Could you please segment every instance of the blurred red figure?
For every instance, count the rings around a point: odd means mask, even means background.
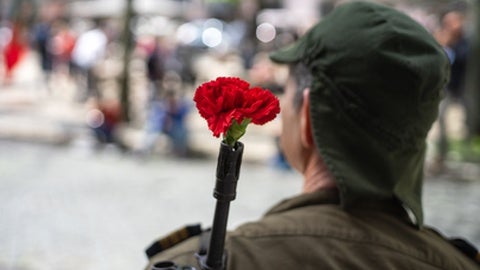
[[[25,53],[27,49],[26,44],[22,43],[21,36],[21,29],[18,25],[14,25],[12,33],[12,38],[6,46],[3,52],[4,60],[6,69],[5,76],[5,83],[9,83],[12,77],[14,68],[15,68]]]
[[[76,42],[76,38],[75,34],[71,30],[66,22],[60,20],[55,26],[55,30],[56,32],[53,38],[53,52],[55,56],[55,69],[59,68],[66,71],[70,72],[69,67],[70,69],[71,56]]]
[[[102,100],[90,99],[88,106],[88,111],[86,117],[87,124],[92,130],[94,134],[96,141],[96,146],[101,147],[109,143],[118,143],[116,136],[116,130],[121,120],[121,109],[120,104],[117,100],[111,99]]]

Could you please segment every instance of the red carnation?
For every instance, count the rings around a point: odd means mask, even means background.
[[[260,125],[272,120],[280,111],[278,99],[269,91],[259,87],[249,88],[249,83],[238,78],[230,77],[220,77],[215,80],[204,83],[197,88],[194,98],[194,100],[201,116],[207,120],[208,126],[216,138],[223,134],[225,142],[233,146],[236,141],[245,133],[246,126],[251,122]]]

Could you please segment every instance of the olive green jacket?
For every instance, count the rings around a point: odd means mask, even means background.
[[[354,269],[402,269],[430,269],[459,270],[479,269],[474,262],[458,251],[443,238],[432,230],[413,226],[402,208],[391,202],[366,203],[355,207],[347,212],[338,206],[339,200],[337,191],[321,191],[314,193],[301,195],[282,202],[273,208],[258,222],[248,223],[229,233],[225,245],[227,253],[227,270],[256,270],[267,269],[284,270],[300,269],[304,270],[333,269],[345,270]],[[146,269],[156,262],[167,260],[173,261],[178,265],[190,265],[200,269],[194,255],[199,246],[199,237],[194,237],[167,250],[153,257]]]

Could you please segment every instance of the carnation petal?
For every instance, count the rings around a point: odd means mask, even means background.
[[[234,119],[237,123],[241,123],[246,119],[250,119],[253,124],[263,124],[273,119],[280,111],[278,99],[269,91],[258,87],[249,88],[250,86],[248,82],[234,77],[220,77],[215,80],[204,83],[198,87],[194,96],[194,100],[200,115],[207,120],[208,126],[214,136],[218,137],[222,134],[226,135]]]

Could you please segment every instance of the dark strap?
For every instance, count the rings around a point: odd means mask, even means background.
[[[461,238],[451,238],[453,239],[449,239],[449,242],[465,255],[473,260],[478,264],[480,265],[480,254],[476,247],[472,244],[466,240]]]
[[[177,230],[158,240],[154,242],[151,246],[146,249],[146,254],[149,259],[159,253],[178,244],[191,237],[198,235],[202,232],[201,226],[199,223],[194,225],[189,225]]]

